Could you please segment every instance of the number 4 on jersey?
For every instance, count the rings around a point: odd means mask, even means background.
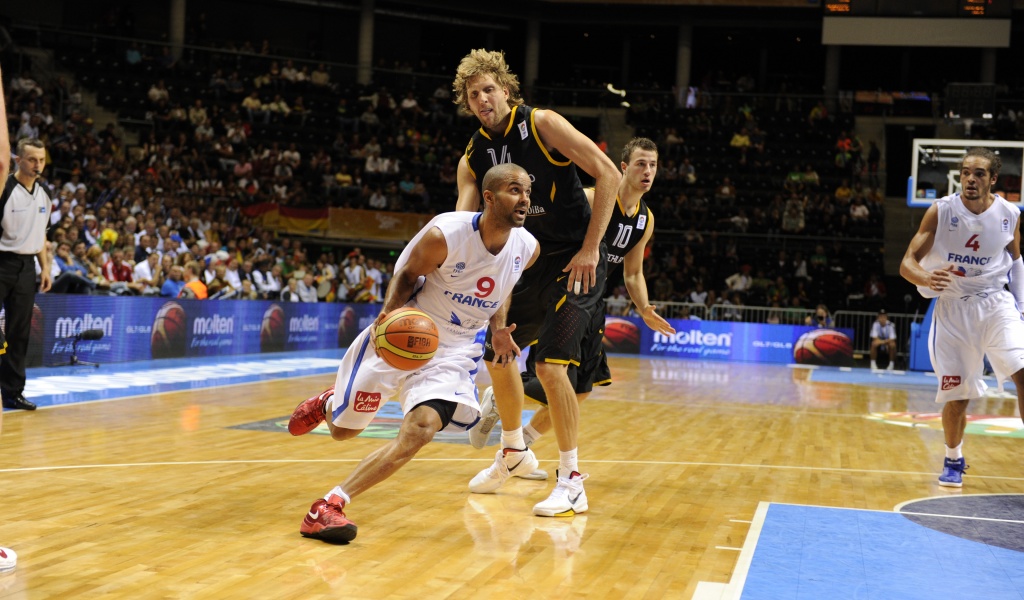
[[[965,245],[966,248],[969,248],[976,252],[980,249],[980,244],[977,240],[979,234],[973,234],[970,238]]]

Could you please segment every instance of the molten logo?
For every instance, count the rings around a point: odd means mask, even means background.
[[[662,344],[689,345],[717,347],[731,347],[733,333],[706,333],[699,330],[693,330],[691,331],[682,331],[667,336],[657,332],[654,335],[654,342]]]
[[[234,328],[234,317],[223,317],[218,314],[215,314],[208,318],[199,317],[194,319],[193,324],[193,335],[216,335],[233,334]]]
[[[961,376],[953,376],[943,375],[941,382],[941,390],[951,390],[961,385]]]
[[[91,313],[87,313],[78,318],[64,317],[56,319],[55,333],[55,337],[59,339],[73,336],[78,334],[85,330],[92,329],[102,329],[105,337],[109,337],[113,335],[113,316],[103,317],[95,317]]]
[[[357,391],[353,406],[354,412],[371,413],[376,412],[379,408],[381,400],[381,394],[359,391]]]
[[[289,321],[289,332],[295,333],[298,332],[315,332],[319,331],[319,317],[312,317],[308,315],[303,315],[300,317],[292,317]]]

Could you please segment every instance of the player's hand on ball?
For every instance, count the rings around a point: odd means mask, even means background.
[[[491,343],[494,353],[492,364],[496,366],[506,367],[516,361],[517,357],[521,355],[521,350],[513,339],[511,334],[516,328],[516,324],[511,324],[503,328],[492,331],[491,339]]]
[[[375,321],[372,328],[372,334],[370,337],[372,347],[376,355],[380,356],[378,348],[377,339],[378,329],[385,319],[388,313],[382,310]]]

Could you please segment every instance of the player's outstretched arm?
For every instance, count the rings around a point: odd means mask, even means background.
[[[923,218],[918,231],[912,239],[905,254],[900,266],[900,274],[911,283],[937,291],[942,291],[948,286],[952,278],[948,271],[942,270],[928,271],[921,266],[920,261],[930,250],[934,242],[938,221],[938,208],[933,204],[927,210]]]
[[[535,114],[535,123],[542,141],[548,150],[556,150],[569,159],[596,180],[591,218],[581,250],[575,255],[563,271],[571,273],[567,278],[567,291],[574,291],[574,284],[579,283],[584,294],[597,285],[596,269],[600,258],[600,244],[611,216],[621,175],[620,171],[607,155],[602,152],[594,142],[581,133],[559,114],[549,110],[537,110]]]
[[[666,335],[675,334],[675,329],[663,318],[657,314],[655,305],[649,303],[646,280],[643,271],[643,258],[646,247],[653,234],[654,228],[654,215],[648,211],[647,229],[640,241],[626,255],[623,262],[624,280],[629,296],[643,318],[646,325],[653,330]]]

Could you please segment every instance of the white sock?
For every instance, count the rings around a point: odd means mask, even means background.
[[[526,446],[529,447],[539,439],[543,434],[539,432],[530,424],[529,424],[523,428],[523,435]]]
[[[523,428],[521,427],[511,431],[502,430],[501,439],[502,448],[509,448],[517,450],[525,450],[527,447],[523,434]]]
[[[579,472],[577,452],[577,447],[569,451],[559,451],[559,475],[568,478],[572,472]]]
[[[871,369],[878,369],[877,364],[875,360],[871,360]]]
[[[335,486],[331,491],[327,493],[323,498],[328,501],[331,495],[336,495],[342,499],[345,506],[350,505],[351,501],[350,497],[344,492],[340,486]]]
[[[962,450],[963,441],[955,447],[951,448],[947,446],[945,450],[946,457],[953,460],[957,460],[963,457]]]

